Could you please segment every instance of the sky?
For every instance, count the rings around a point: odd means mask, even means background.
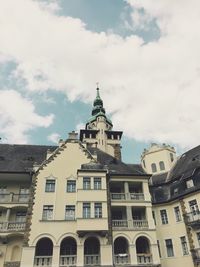
[[[182,0],[180,5],[180,0],[66,0],[0,0],[0,131],[1,143],[30,144],[56,144],[60,138],[66,139],[69,131],[82,129],[91,114],[92,104],[96,94],[96,83],[99,82],[100,92],[108,117],[112,120],[115,130],[123,130],[122,148],[123,160],[130,163],[139,162],[142,151],[153,142],[170,144],[176,148],[179,154],[199,144],[200,128],[200,51],[200,0]]]

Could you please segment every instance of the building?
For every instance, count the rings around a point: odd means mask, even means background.
[[[142,154],[142,164],[126,164],[121,161],[121,149],[120,142],[122,135],[122,131],[114,131],[112,123],[107,116],[97,87],[97,95],[93,103],[92,116],[86,124],[85,129],[80,130],[79,140],[75,132],[70,133],[66,140],[60,140],[58,146],[14,145],[0,144],[0,266],[7,267],[20,267],[50,266],[54,267],[83,266],[111,266],[156,267],[161,266],[166,267],[186,265],[190,267],[198,264],[198,249],[200,241],[198,204],[199,200],[198,185],[198,169],[199,164],[198,155],[199,147],[186,153],[180,158],[176,160],[175,150],[171,147],[166,145],[159,146],[154,144],[151,148]]]

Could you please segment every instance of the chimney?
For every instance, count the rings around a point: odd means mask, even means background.
[[[78,138],[78,133],[75,132],[75,131],[71,131],[73,132],[68,133],[68,140],[77,140]]]
[[[121,148],[120,144],[116,144],[115,146],[114,144],[114,156],[116,159],[121,161]]]

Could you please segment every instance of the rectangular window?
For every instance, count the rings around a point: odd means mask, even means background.
[[[194,184],[192,179],[189,179],[191,180],[186,181],[186,186],[188,189],[194,187]]]
[[[16,222],[25,222],[26,220],[26,211],[18,211],[20,212],[16,212]]]
[[[55,192],[55,180],[51,179],[47,179],[49,180],[46,180],[45,192]]]
[[[197,234],[197,238],[199,247],[200,247],[200,232],[195,233]]]
[[[76,192],[76,181],[67,181],[67,192]]]
[[[161,259],[161,255],[160,244],[159,240],[157,240],[157,244],[158,248],[159,256]]]
[[[95,210],[94,214],[95,212],[95,218],[102,218],[102,203],[95,203],[94,206],[94,212]]]
[[[90,177],[83,177],[83,188],[84,190],[88,190],[91,189],[91,181]]]
[[[174,206],[174,210],[176,221],[177,222],[181,221],[181,215],[180,211],[179,206],[175,207]]]
[[[19,200],[20,202],[24,202],[28,201],[29,197],[29,188],[23,187],[21,187],[19,193]]]
[[[75,206],[73,205],[67,205],[65,208],[65,220],[75,220]]]
[[[172,239],[166,239],[165,241],[166,245],[167,255],[169,257],[173,257],[174,255],[173,246]]]
[[[53,218],[53,205],[44,205],[43,208],[43,212],[42,219],[45,220],[52,220]]]
[[[199,210],[198,205],[196,199],[195,200],[189,201],[189,203],[190,209],[193,214],[194,215],[199,214]]]
[[[162,224],[168,224],[168,222],[167,211],[165,210],[160,210],[160,212]]]
[[[0,185],[0,201],[4,201],[5,199],[5,197],[6,199],[8,195],[7,194],[7,186],[4,186]]]
[[[83,218],[90,218],[91,216],[91,210],[90,203],[83,203]]]
[[[97,190],[101,190],[101,178],[99,177],[95,177],[94,180],[94,189]]]
[[[187,237],[183,236],[181,237],[180,238],[182,247],[183,255],[188,255],[189,254],[188,249],[186,238]]]

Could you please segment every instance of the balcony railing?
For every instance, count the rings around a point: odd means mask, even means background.
[[[70,266],[74,266],[76,265],[77,257],[76,255],[67,255],[63,256],[60,256],[60,267]]]
[[[23,231],[25,230],[26,224],[25,222],[0,222],[0,232],[8,232]]]
[[[34,261],[34,266],[44,267],[48,267],[52,265],[52,256],[35,256]]]
[[[144,199],[144,194],[142,193],[111,193],[111,199],[113,200],[117,200],[115,201],[120,200],[135,201],[143,201]]]
[[[117,266],[118,264],[121,265],[125,265],[130,263],[130,256],[127,254],[116,254],[118,255],[114,255],[114,261]]]
[[[28,203],[29,199],[29,196],[31,195],[27,194],[20,194],[8,193],[6,194],[0,194],[0,203]]]
[[[128,221],[126,220],[112,220],[112,225],[113,227],[117,227],[118,229],[118,227],[123,228],[125,227],[126,229],[128,226]]]
[[[85,255],[84,258],[84,264],[87,265],[100,265],[100,255]]]
[[[137,260],[138,264],[147,264],[147,265],[152,263],[152,255],[150,254],[137,254]]]
[[[5,262],[3,266],[4,267],[20,267],[20,261],[16,261],[12,262]]]
[[[200,220],[200,211],[195,211],[193,212],[187,213],[186,215],[186,219],[187,223],[192,223],[190,224],[197,222],[199,222]]]
[[[112,220],[112,224],[113,228],[120,228],[137,229],[148,229],[149,225],[148,227],[148,221],[146,220]]]
[[[138,229],[144,228],[142,229],[147,228],[148,228],[148,221],[146,220],[134,220],[132,221],[133,223],[133,228],[140,228]]]

